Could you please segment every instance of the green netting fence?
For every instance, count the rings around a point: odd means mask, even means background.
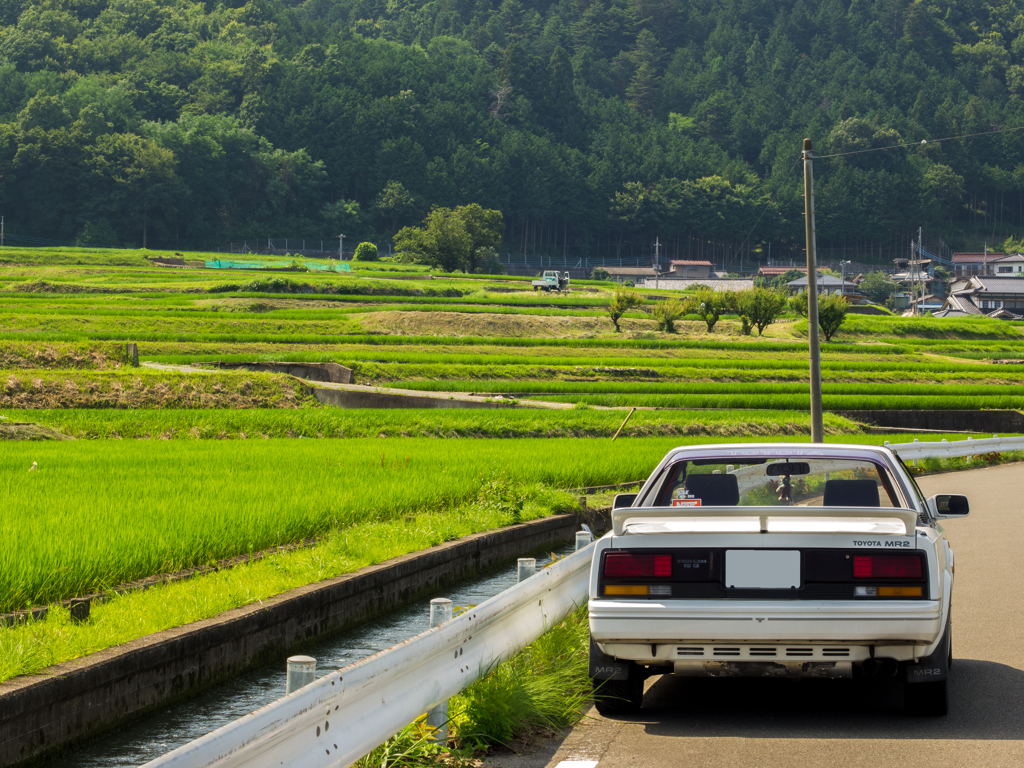
[[[230,269],[263,270],[267,269],[300,271],[304,270],[322,272],[352,272],[349,264],[344,262],[323,264],[314,262],[280,262],[225,260],[208,260],[204,262],[206,268],[215,269]]]

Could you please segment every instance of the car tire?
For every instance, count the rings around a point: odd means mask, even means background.
[[[644,679],[638,675],[632,675],[625,680],[593,680],[595,705],[599,713],[603,715],[612,715],[633,714],[641,710],[644,684]]]
[[[948,712],[948,691],[947,680],[933,682],[909,684],[904,686],[904,707],[907,714],[923,716],[945,716]]]

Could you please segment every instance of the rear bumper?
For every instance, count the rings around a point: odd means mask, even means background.
[[[869,646],[908,645],[930,646],[940,637],[943,626],[941,602],[928,600],[871,602],[863,601],[696,601],[608,600],[591,598],[589,605],[590,634],[602,648],[608,645],[647,645],[649,659],[651,645],[719,644],[723,642],[755,644],[794,643],[813,645],[831,644]]]

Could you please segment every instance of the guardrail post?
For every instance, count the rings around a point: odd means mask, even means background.
[[[316,665],[316,660],[308,656],[295,656],[287,658],[286,695],[315,681]]]
[[[594,538],[592,532],[585,530],[576,531],[575,538],[575,550],[577,551],[587,546],[593,542]]]
[[[969,454],[965,457],[968,464],[969,463],[973,460],[973,455]],[[967,436],[967,441],[972,441],[973,438],[969,436],[968,438]]]
[[[912,463],[912,464],[915,468],[917,465],[917,459],[914,459]],[[918,443],[919,441],[920,440],[916,438],[912,441],[915,443]]]
[[[517,581],[520,583],[536,573],[536,558],[519,558],[517,562],[518,566]]]
[[[427,711],[426,723],[433,731],[432,742],[442,744],[447,743],[449,714],[448,701],[446,700]],[[449,621],[453,618],[453,604],[451,600],[446,598],[433,598],[430,603],[430,627],[434,628]]]

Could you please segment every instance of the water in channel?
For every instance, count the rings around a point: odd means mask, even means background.
[[[284,696],[286,663],[283,657],[278,664],[261,668],[213,688],[196,698],[162,710],[116,732],[108,734],[61,757],[45,762],[46,768],[110,768],[116,766],[139,766]],[[321,677],[408,639],[429,628],[429,597],[420,602],[334,636],[300,652],[317,659],[317,677]],[[457,608],[477,605],[517,583],[517,566],[513,564],[489,575],[448,588],[435,596],[451,598]],[[571,553],[575,547],[570,545],[554,549],[559,556]],[[537,569],[551,562],[549,556],[537,556]]]

